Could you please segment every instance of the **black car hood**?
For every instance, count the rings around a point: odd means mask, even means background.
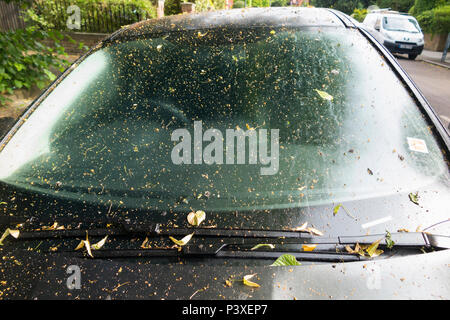
[[[374,261],[328,264],[306,265],[291,267],[214,266],[206,264],[200,267],[186,264],[141,264],[138,260],[118,261],[74,258],[55,254],[40,254],[18,250],[8,259],[3,259],[1,290],[4,299],[173,299],[185,300],[196,299],[268,299],[272,300],[311,299],[448,299],[450,295],[450,250]],[[71,275],[67,268],[74,265],[81,270],[80,289],[68,289],[67,280]],[[253,288],[244,285],[241,280],[247,274],[257,274],[251,279],[261,286]],[[227,286],[226,280],[231,278],[237,280],[232,282],[232,286]]]

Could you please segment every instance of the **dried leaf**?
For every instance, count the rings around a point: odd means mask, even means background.
[[[303,252],[304,251],[312,251],[318,246],[315,244],[313,245],[302,245]]]
[[[338,205],[334,207],[333,212],[334,217],[338,212],[342,205],[343,204],[338,204]]]
[[[394,247],[395,242],[391,239],[391,235],[389,231],[386,231],[386,234],[385,239],[387,248],[392,249],[393,245]]]
[[[40,229],[42,230],[45,231],[60,230],[64,230],[65,229],[64,226],[59,226],[57,222],[54,222],[53,225],[49,226],[44,226]]]
[[[384,252],[381,250],[377,250],[379,244],[381,240],[381,238],[373,243],[365,250],[369,256],[370,257],[375,257],[379,255]]]
[[[3,245],[3,242],[5,238],[9,235],[17,239],[19,237],[20,231],[18,230],[14,230],[7,228],[0,239],[0,245]]]
[[[327,92],[316,89],[315,90],[319,95],[322,99],[326,100],[331,101],[333,100],[333,96],[332,96],[329,94]]]
[[[252,275],[247,275],[243,277],[243,281],[244,285],[246,285],[252,287],[260,287],[260,285],[256,283],[249,280],[250,279],[256,275],[257,274],[250,274]]]
[[[319,230],[312,227],[309,227],[305,230],[307,231],[314,235],[321,236],[325,235]]]
[[[293,229],[291,230],[293,231],[307,231],[306,229],[308,224],[306,221],[305,223],[300,226],[301,227],[297,227]]]
[[[145,249],[149,248],[150,246],[148,244],[148,237],[146,237],[140,247],[140,248]]]
[[[272,244],[259,244],[255,245],[255,246],[251,248],[251,250],[255,250],[261,247],[270,247],[268,248],[273,249],[276,247]]]
[[[91,244],[91,249],[95,250],[99,250],[105,243],[106,241],[108,236],[105,236],[103,239],[96,243],[92,245]]]
[[[414,193],[410,193],[409,196],[410,201],[417,205],[419,205],[418,199],[419,200],[418,192],[417,191],[414,195]]]
[[[85,247],[87,252],[89,256],[93,258],[93,256],[91,250],[91,246],[88,237],[88,233],[86,233],[86,240],[82,240],[75,249],[76,250],[83,249],[81,248]]]
[[[206,216],[205,212],[201,210],[197,210],[199,211],[189,213],[187,217],[188,223],[194,226],[198,226],[205,220]]]
[[[195,233],[193,233],[186,236],[180,240],[178,240],[172,237],[173,236],[168,237],[176,244],[180,246],[183,246],[187,244],[191,239],[194,234]]]

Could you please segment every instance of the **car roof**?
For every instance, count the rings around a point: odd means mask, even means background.
[[[194,30],[228,27],[248,28],[255,27],[334,27],[345,28],[346,25],[339,16],[339,12],[322,8],[290,7],[271,7],[267,8],[252,8],[225,10],[198,13],[174,15],[161,18],[142,21],[128,26],[115,33],[111,36],[110,40],[119,40],[122,38],[137,37],[147,34],[163,33],[171,31]]]

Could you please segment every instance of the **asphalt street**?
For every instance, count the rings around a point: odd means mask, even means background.
[[[412,61],[397,55],[398,61],[416,84],[422,93],[437,113],[447,129],[450,131],[448,127],[450,123],[450,69],[434,65],[423,61],[417,60]]]

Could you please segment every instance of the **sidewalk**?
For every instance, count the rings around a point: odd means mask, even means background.
[[[442,54],[442,52],[423,50],[422,54],[417,57],[417,60],[419,60],[423,61],[437,65],[448,68],[450,69],[450,49],[447,53],[446,59],[445,62],[441,62]]]

